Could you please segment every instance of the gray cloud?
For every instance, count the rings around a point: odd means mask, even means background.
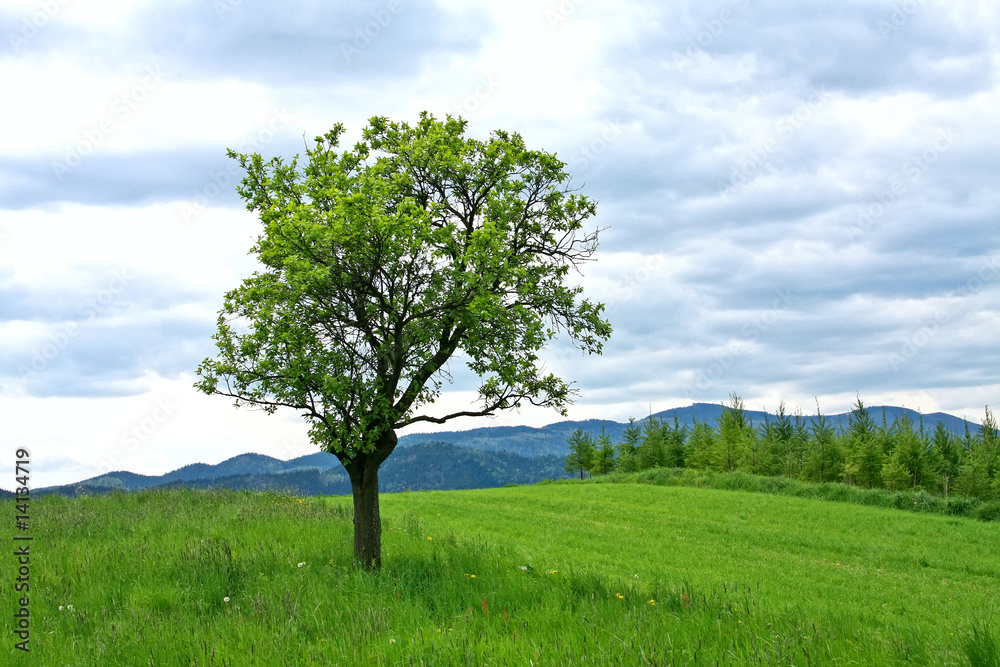
[[[770,80],[799,79],[812,88],[861,93],[901,90],[924,90],[939,95],[962,96],[985,87],[992,80],[992,66],[988,54],[991,36],[986,25],[959,25],[947,6],[928,3],[854,2],[830,4],[793,5],[775,0],[759,2],[732,0],[698,5],[696,9],[659,8],[657,21],[648,21],[646,34],[626,51],[639,63],[659,62],[688,75],[702,65],[705,58],[730,59],[751,56],[760,74]]]
[[[7,347],[0,353],[0,366],[7,370],[0,376],[0,385],[16,386],[20,391],[36,397],[107,397],[137,395],[149,389],[145,377],[151,373],[166,379],[192,373],[200,361],[213,353],[211,338],[215,322],[168,314],[146,313],[125,321],[102,317],[93,320],[67,321],[48,328],[45,335],[19,348]]]
[[[445,53],[472,54],[478,49],[479,40],[470,36],[487,30],[488,14],[475,11],[450,15],[428,0],[388,0],[379,3],[353,2],[324,3],[315,1],[284,5],[248,0],[220,0],[208,3],[194,1],[152,5],[135,15],[127,29],[104,32],[72,28],[54,21],[22,48],[33,53],[75,53],[101,69],[116,69],[125,62],[159,62],[175,77],[194,80],[234,77],[271,86],[307,85],[321,87],[348,80],[384,81],[415,76],[425,65],[424,55]],[[24,17],[6,13],[0,16],[0,27],[14,34]]]

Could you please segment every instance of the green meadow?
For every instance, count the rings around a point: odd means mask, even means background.
[[[7,633],[1,663],[15,665],[718,665],[998,665],[1000,652],[1000,523],[742,491],[622,483],[559,483],[485,490],[382,494],[384,568],[376,574],[359,570],[352,562],[350,499],[175,490],[66,499],[52,496],[32,500],[31,623],[30,655],[14,649],[15,635]],[[9,620],[17,607],[11,583],[4,587]],[[8,582],[16,571],[15,558],[8,557]]]

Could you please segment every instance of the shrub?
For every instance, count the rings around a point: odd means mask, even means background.
[[[984,521],[1000,521],[1000,501],[990,501],[992,502],[983,503],[975,509],[974,516],[977,518]]]

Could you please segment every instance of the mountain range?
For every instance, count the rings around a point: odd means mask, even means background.
[[[401,446],[433,441],[452,443],[486,451],[505,451],[528,456],[551,455],[565,457],[568,452],[567,438],[578,428],[598,437],[603,429],[613,442],[619,442],[628,424],[605,420],[593,419],[581,421],[563,421],[538,428],[523,426],[486,427],[463,431],[410,434],[399,438]],[[941,412],[924,415],[906,408],[890,406],[868,406],[867,410],[876,423],[882,424],[883,411],[888,424],[906,415],[918,429],[921,419],[925,429],[932,431],[940,420],[949,431],[962,435],[965,431],[966,420]],[[697,403],[690,406],[662,411],[649,416],[655,419],[672,423],[676,415],[679,424],[691,427],[697,421],[716,424],[724,408],[721,404]],[[835,429],[848,427],[850,412],[826,416],[828,423]],[[746,416],[756,425],[764,423],[766,419],[775,420],[775,415],[763,411],[745,410]],[[979,426],[974,421],[968,424],[973,433]],[[635,420],[639,425],[650,417]],[[813,417],[805,415],[807,422]]]
[[[539,428],[523,426],[486,427],[462,431],[409,434],[401,437],[396,451],[383,465],[379,475],[381,491],[388,492],[411,490],[488,488],[512,484],[523,484],[568,477],[562,462],[568,451],[567,438],[578,428],[597,436],[604,432],[615,442],[620,441],[628,423],[593,419],[581,421],[563,421]],[[87,493],[106,493],[114,490],[131,491],[160,487],[223,488],[282,491],[300,495],[333,495],[350,493],[349,481],[339,461],[330,453],[318,452],[286,461],[259,454],[243,454],[217,464],[194,463],[159,476],[148,476],[125,471],[116,471],[71,484],[32,490],[36,494],[53,493],[72,496]],[[966,420],[944,413],[921,415],[917,411],[891,406],[867,408],[878,424],[885,418],[888,423],[905,416],[916,426],[931,430],[941,421],[950,432],[965,434]],[[690,406],[668,410],[651,415],[655,419],[691,426],[697,421],[716,423],[725,408],[719,404],[696,403]],[[847,428],[850,412],[826,416],[833,428]],[[762,411],[746,410],[746,415],[757,425],[775,416]],[[968,428],[974,431],[979,425],[969,422]],[[649,417],[636,421],[640,426]]]

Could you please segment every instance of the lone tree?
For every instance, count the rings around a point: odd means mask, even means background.
[[[491,415],[526,403],[555,408],[563,415],[576,392],[568,382],[544,370],[537,353],[561,332],[586,354],[600,353],[612,329],[601,315],[605,305],[578,298],[583,287],[566,285],[568,272],[591,259],[597,247],[599,229],[585,231],[582,223],[595,214],[596,203],[570,189],[565,164],[550,153],[528,150],[519,134],[495,131],[486,142],[465,137],[466,121],[448,116],[443,122],[424,112],[415,127],[374,116],[353,149],[335,152],[345,128],[340,123],[305,150],[309,162],[300,170],[297,161],[228,152],[247,174],[237,189],[250,211],[258,213],[264,229],[252,248],[263,267],[226,295],[214,338],[219,354],[198,366],[198,390],[234,398],[236,406],[252,405],[271,413],[283,405],[300,411],[310,424],[310,440],[339,458],[350,478],[354,504],[354,556],[366,569],[381,567],[381,527],[378,498],[378,470],[397,445],[396,430],[418,422],[442,423],[458,417]],[[478,404],[459,412],[436,414],[430,409],[449,377],[449,360],[459,356],[481,379]]]

